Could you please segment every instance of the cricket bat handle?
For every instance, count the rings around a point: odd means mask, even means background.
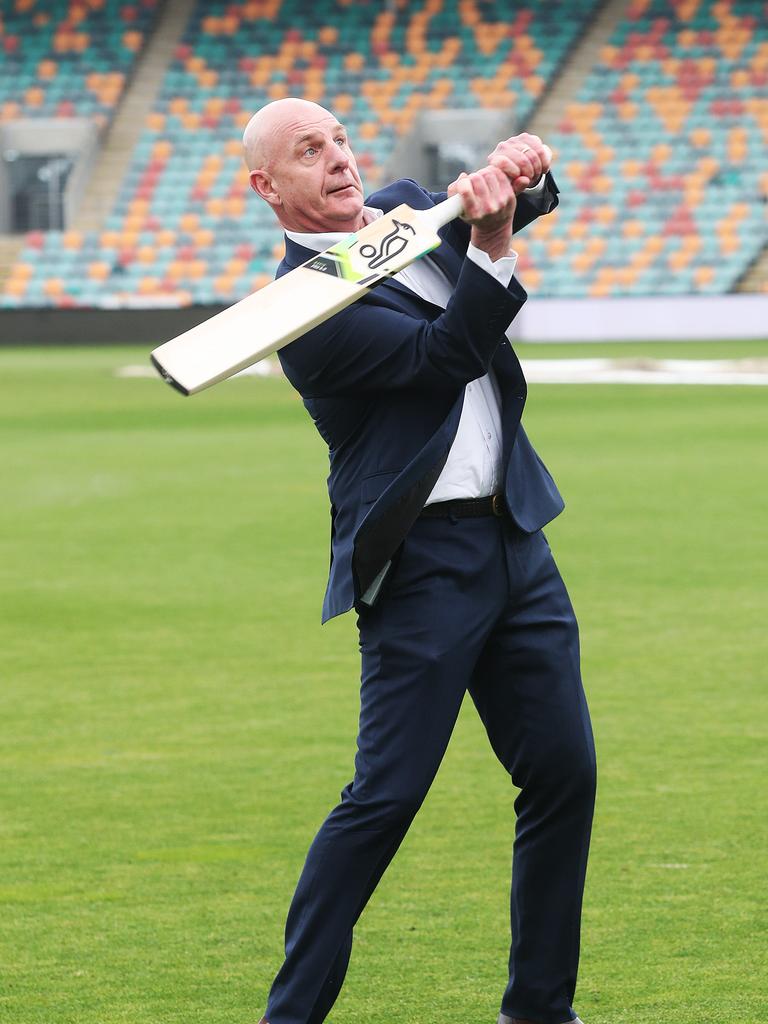
[[[419,218],[420,222],[435,231],[461,215],[463,211],[463,200],[458,194],[448,198],[430,209],[420,211]]]

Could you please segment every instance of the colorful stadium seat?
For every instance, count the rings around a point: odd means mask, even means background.
[[[558,133],[549,141],[557,155],[558,176],[564,200],[545,238],[538,229],[520,241],[522,278],[535,267],[542,295],[561,297],[589,295],[719,293],[731,290],[768,241],[768,191],[765,180],[765,154],[768,137],[768,25],[764,3],[751,0],[671,3],[666,0],[635,0],[573,101],[564,109]],[[566,241],[570,262],[553,248],[554,241]],[[593,260],[587,248],[598,241],[604,244]]]
[[[32,0],[16,0],[3,5],[0,16],[0,121],[25,117],[87,117],[103,127],[108,123],[121,96],[137,55],[156,15],[160,0],[136,0],[132,4],[119,0],[63,0],[59,3],[37,3]]]
[[[249,194],[239,138],[251,112],[267,100],[286,95],[306,95],[337,111],[348,124],[367,188],[377,187],[398,134],[411,129],[421,108],[513,107],[522,127],[596,6],[594,0],[510,6],[501,0],[396,0],[392,4],[318,0],[310,6],[299,0],[200,0],[165,76],[164,84],[103,230],[76,243],[58,234],[30,237],[0,301],[3,305],[40,304],[111,305],[136,301],[216,303],[234,301],[270,279],[283,246],[270,209]],[[634,0],[577,95],[565,107],[552,144],[563,201],[558,212],[519,238],[522,280],[537,294],[561,297],[729,291],[766,243],[768,110],[768,30],[763,0]],[[51,74],[49,46],[26,87],[46,91]],[[105,90],[112,64],[96,67],[92,87]]]
[[[43,251],[28,247],[20,258],[36,268],[24,295],[18,295],[20,277],[2,300],[4,305],[62,300],[61,288],[48,295],[34,283],[45,274],[64,284],[64,294],[80,305],[127,301],[136,291],[168,301],[213,303],[237,299],[270,279],[283,244],[270,210],[250,195],[242,162],[240,136],[251,112],[268,100],[292,94],[313,98],[338,112],[349,126],[367,189],[377,187],[398,134],[411,129],[421,108],[513,107],[523,122],[595,6],[596,0],[553,0],[544,8],[531,0],[516,7],[512,18],[504,0],[428,0],[387,4],[319,0],[311,6],[300,0],[200,0],[166,75],[163,88],[127,172],[117,201],[101,235],[87,244],[95,251],[77,261],[56,235],[50,236]],[[88,263],[110,264],[110,274],[88,272]]]

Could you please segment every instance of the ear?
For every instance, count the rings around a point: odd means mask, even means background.
[[[251,187],[260,197],[272,205],[280,205],[280,197],[275,188],[275,183],[268,173],[261,169],[257,169],[250,172],[249,178]]]

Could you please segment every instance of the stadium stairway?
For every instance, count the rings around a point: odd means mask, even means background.
[[[25,237],[17,235],[0,235],[0,291],[2,291],[4,285],[11,272],[12,268],[18,257],[24,245]]]
[[[631,0],[606,0],[591,23],[587,24],[585,31],[572,47],[567,58],[556,77],[550,84],[534,111],[529,130],[546,141],[556,130],[561,120],[564,107],[578,92],[585,78],[599,61],[602,47],[607,44],[616,27],[626,16]]]
[[[768,293],[768,246],[766,246],[758,257],[751,265],[738,284],[736,290],[740,292],[757,293]]]
[[[108,134],[89,184],[86,198],[72,227],[79,231],[99,230],[117,198],[123,178],[137,144],[144,130],[146,121],[160,90],[169,66],[195,6],[195,0],[172,0],[161,7],[154,30],[141,55]]]

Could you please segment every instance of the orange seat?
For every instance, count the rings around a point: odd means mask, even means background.
[[[711,283],[714,278],[714,268],[711,266],[699,266],[694,271],[694,280],[697,285],[702,286]]]
[[[225,268],[226,274],[233,278],[241,276],[242,274],[246,272],[249,261],[237,258],[233,258],[226,263]]]
[[[129,214],[124,218],[123,223],[124,231],[140,232],[143,228],[145,220],[145,215],[142,213]]]
[[[321,27],[318,33],[318,40],[322,46],[331,46],[336,43],[338,36],[338,29],[332,25],[326,25]]]
[[[235,282],[231,276],[226,275],[222,275],[214,279],[214,287],[217,293],[221,294],[230,295],[234,294]]]
[[[689,265],[692,257],[692,253],[683,249],[679,249],[668,254],[667,259],[668,266],[673,270],[679,270]]]
[[[632,254],[631,260],[631,264],[636,267],[639,271],[648,267],[654,262],[654,254],[644,251],[640,251]]]
[[[598,206],[595,212],[595,219],[598,223],[607,224],[613,222],[616,217],[616,211],[615,207],[608,205]]]
[[[626,238],[636,238],[640,237],[644,234],[644,230],[642,222],[638,220],[628,220],[623,223],[622,228],[622,235]]]
[[[590,297],[600,298],[605,297],[610,295],[612,290],[611,286],[608,282],[602,281],[594,281],[589,288],[589,293]]]
[[[687,252],[693,254],[699,251],[703,244],[700,235],[686,234],[681,237],[681,248]]]
[[[134,53],[140,49],[143,41],[143,36],[141,32],[133,31],[128,31],[123,34],[123,44],[125,48]]]
[[[549,239],[547,249],[550,256],[554,258],[561,256],[567,251],[568,246],[566,240],[559,238]]]

